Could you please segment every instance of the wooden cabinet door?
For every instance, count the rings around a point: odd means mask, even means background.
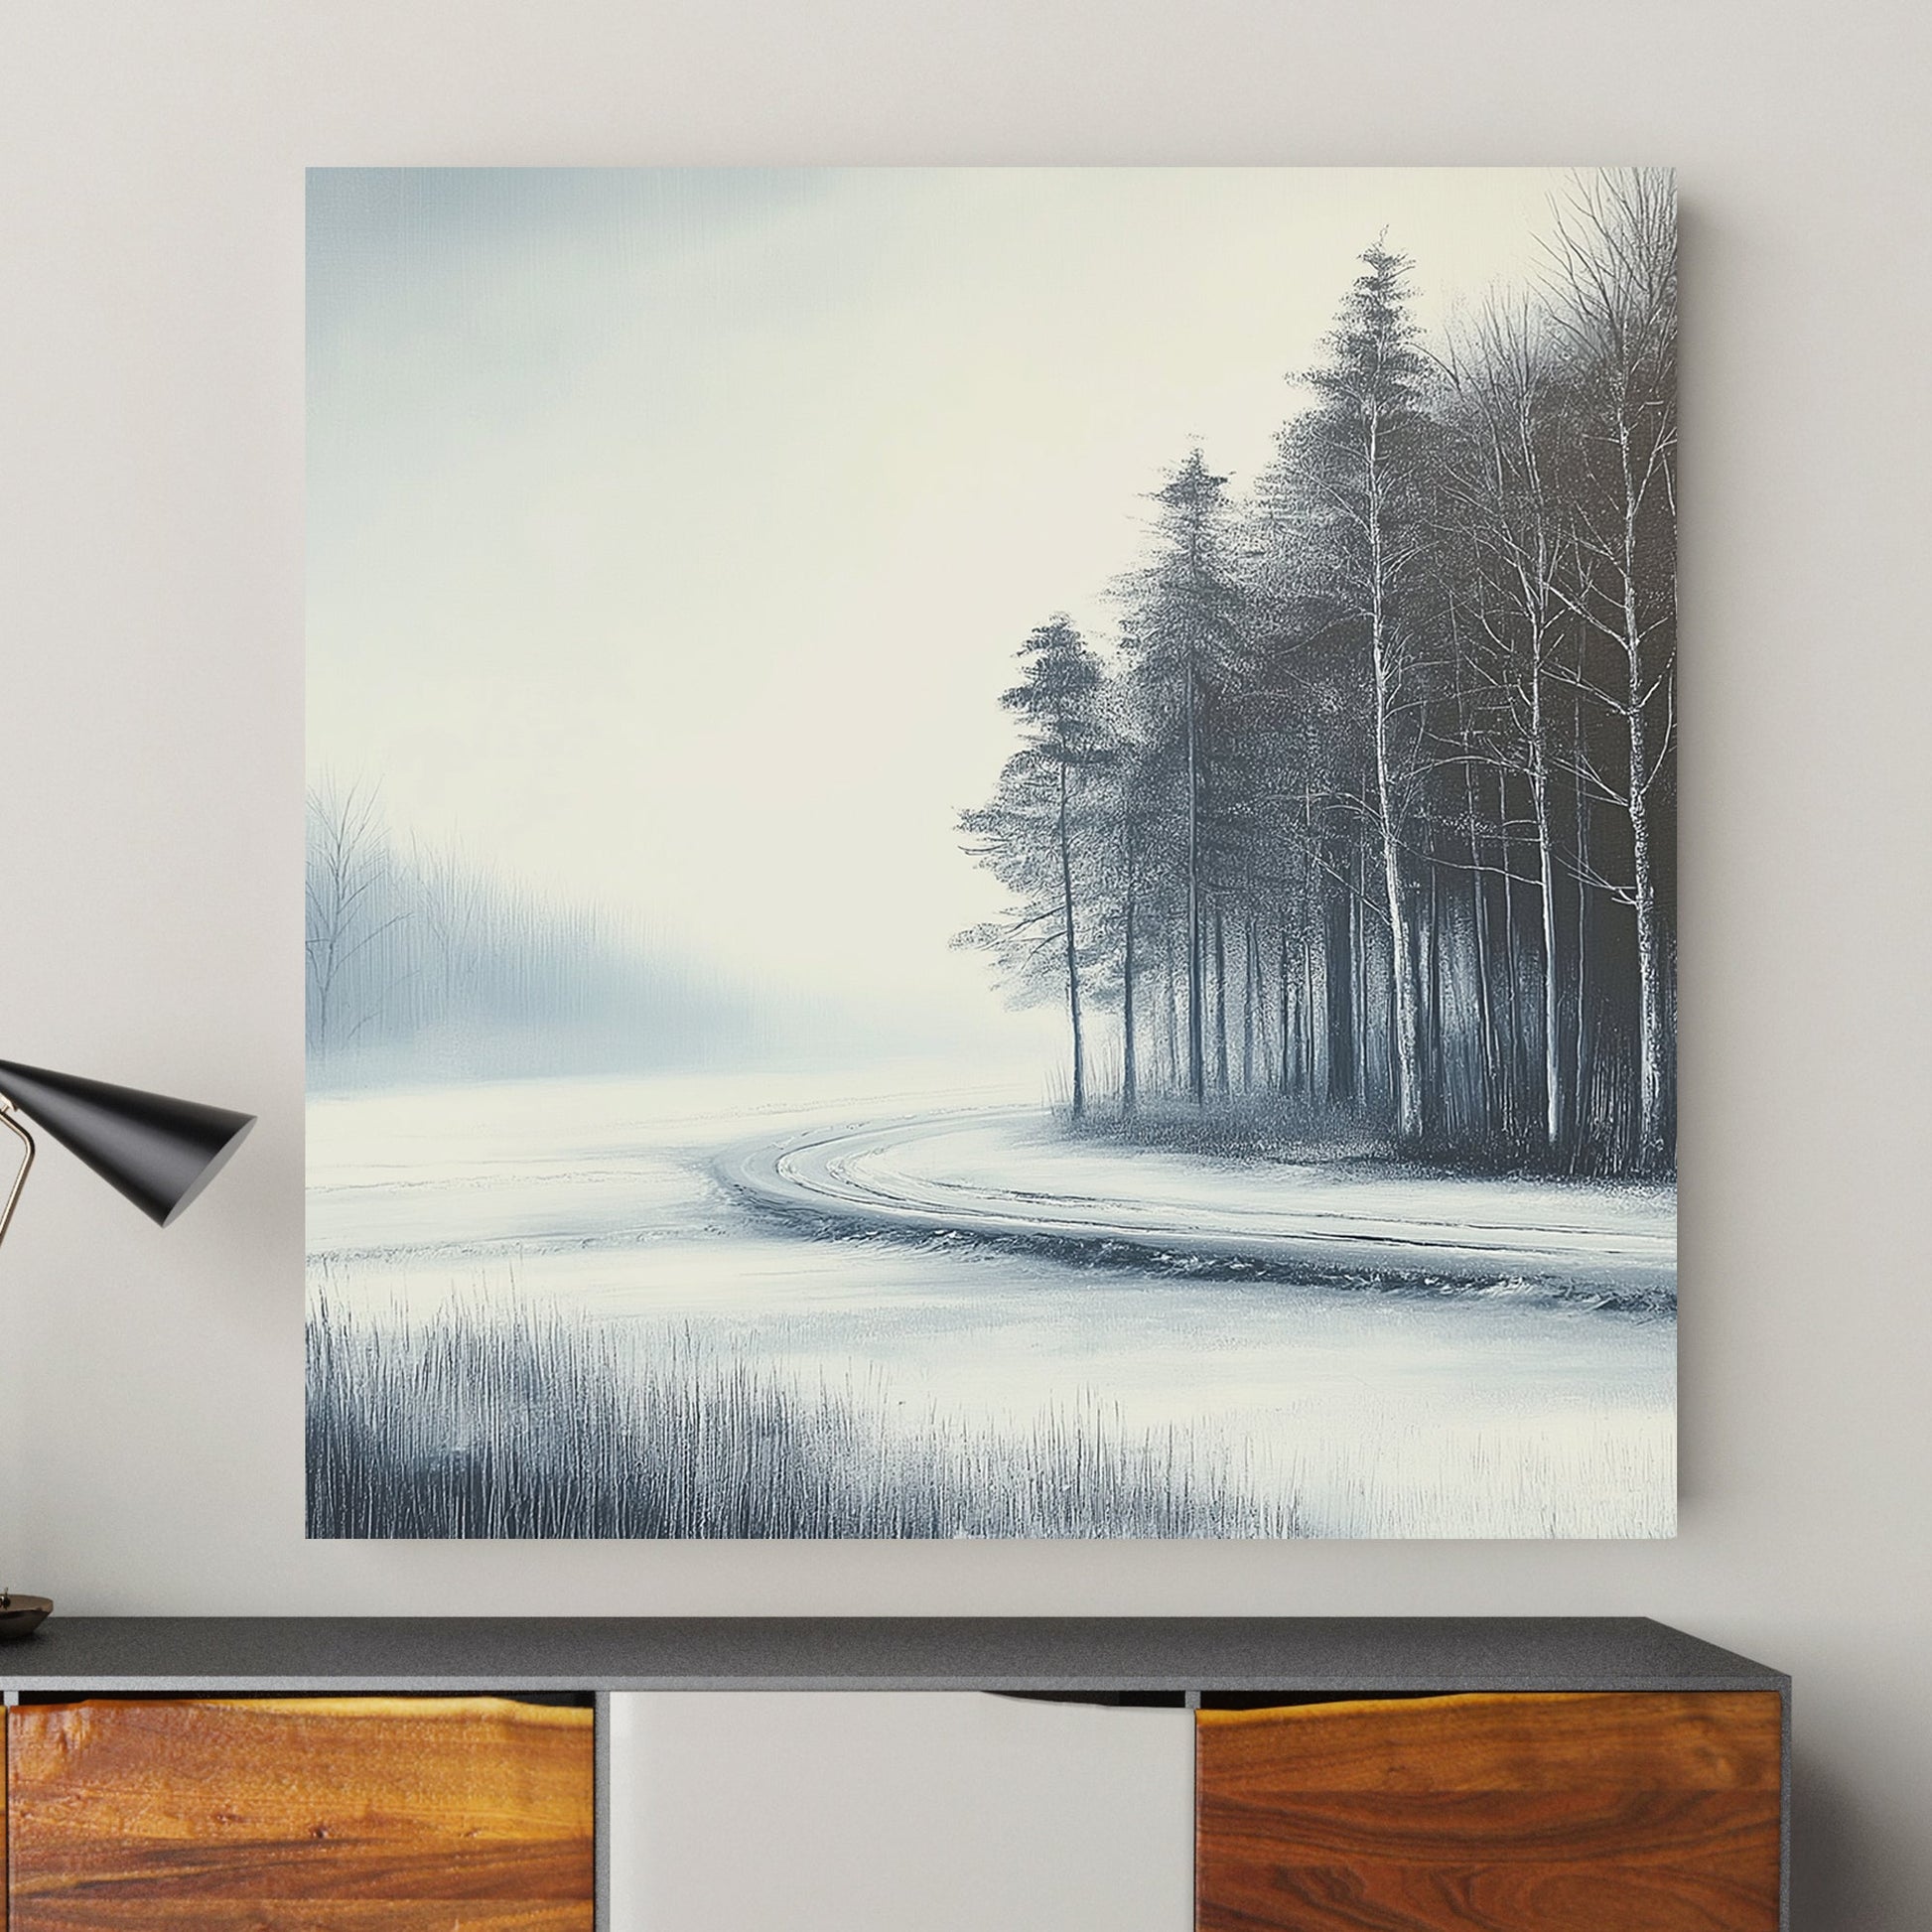
[[[1196,1922],[1202,1932],[1776,1932],[1779,1923],[1781,1709],[1776,1693],[1461,1696],[1311,1705],[1255,1711],[1202,1711],[1196,1725]]]
[[[10,1932],[592,1932],[594,1888],[594,1764],[592,1712],[487,1699],[357,1699],[109,1702],[21,1707],[7,1712]]]

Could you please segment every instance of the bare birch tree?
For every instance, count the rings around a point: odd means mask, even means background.
[[[1563,413],[1546,326],[1525,298],[1496,295],[1479,314],[1470,339],[1448,362],[1455,414],[1451,490],[1481,588],[1469,615],[1488,644],[1486,669],[1505,698],[1507,729],[1496,751],[1497,761],[1521,772],[1530,802],[1540,907],[1542,1129],[1544,1153],[1554,1159],[1562,1142],[1566,1119],[1561,1021],[1563,955],[1557,924],[1558,852],[1554,792],[1559,757],[1551,698],[1570,607],[1557,579],[1566,542],[1561,513],[1549,474]]]
[[[389,880],[390,850],[374,785],[326,778],[308,792],[305,897],[306,1034],[309,1048],[322,1051],[349,1043],[370,1022],[372,1010],[349,1015],[343,1000],[355,963],[404,917],[389,907],[384,890]]]
[[[1589,637],[1612,655],[1617,669],[1607,680],[1583,673],[1587,693],[1619,720],[1625,755],[1621,771],[1607,774],[1579,747],[1579,778],[1628,820],[1629,878],[1590,877],[1630,907],[1635,921],[1639,980],[1637,1166],[1648,1173],[1667,1167],[1671,993],[1668,936],[1659,905],[1655,797],[1671,781],[1674,752],[1676,353],[1676,226],[1673,183],[1666,172],[1640,170],[1580,178],[1558,215],[1551,246],[1552,316],[1566,343],[1585,413],[1576,448],[1581,472],[1570,527],[1576,586],[1568,599]]]

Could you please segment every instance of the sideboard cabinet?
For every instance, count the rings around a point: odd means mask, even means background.
[[[715,1876],[751,1868],[779,1826],[857,1871],[897,1859],[911,1895],[826,1911],[848,1932],[917,1921],[924,1928],[1060,1925],[1081,1917],[1079,1872],[1131,1852],[1147,1866],[1136,1922],[1208,1932],[1777,1932],[1786,1927],[1788,1678],[1646,1619],[73,1619],[0,1651],[6,1700],[6,1932],[753,1932],[817,1923],[783,1887],[760,1905]],[[698,1811],[711,1887],[653,1905],[647,1884],[611,1889],[612,1852],[654,1801],[632,1762],[653,1699],[700,1737],[705,1698],[799,1692],[925,1693],[892,1744],[885,1729],[800,1752],[791,1784],[743,1780]],[[1135,1790],[1175,1793],[1191,1814],[1192,1872],[1183,1831],[1088,1807],[1085,1839],[1056,1832],[1056,1796],[1082,1777],[1050,1711],[1073,1704],[1118,1766],[1139,1744],[1186,1758]],[[1015,1885],[1023,1840],[1068,1866],[1074,1888]],[[659,1800],[689,1801],[698,1753],[655,1770]],[[998,1723],[957,1723],[967,1697],[1008,1699]],[[887,1848],[875,1836],[892,1819],[929,1839]],[[971,1831],[987,1853],[979,1880],[957,1835]],[[866,1820],[840,1853],[833,1818]],[[806,1716],[861,1708],[810,1699]]]

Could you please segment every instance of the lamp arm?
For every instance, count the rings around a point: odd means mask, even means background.
[[[0,1210],[0,1239],[4,1239],[35,1158],[36,1146],[33,1137],[19,1119],[11,1101],[0,1094],[0,1125],[17,1137],[22,1146],[22,1158]]]

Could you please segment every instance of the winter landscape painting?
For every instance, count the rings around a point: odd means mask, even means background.
[[[1668,174],[1611,170],[333,170],[309,181],[308,1363],[308,1531],[320,1538],[1657,1538],[1675,1529],[1676,207]]]

